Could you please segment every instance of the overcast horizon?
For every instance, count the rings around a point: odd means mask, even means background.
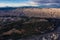
[[[39,7],[37,6],[42,7],[44,8],[45,7],[51,8],[49,7],[54,7],[58,8],[59,7],[60,9],[60,0],[0,0],[0,7],[8,7],[6,6],[11,7],[15,7],[28,6],[36,6]]]

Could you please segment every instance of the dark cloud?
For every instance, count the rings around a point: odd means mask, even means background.
[[[47,8],[60,8],[60,0],[32,0],[35,2],[40,6],[38,7]]]
[[[60,0],[32,0],[39,3],[60,3]]]

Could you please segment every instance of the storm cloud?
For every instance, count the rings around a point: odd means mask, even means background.
[[[32,0],[39,3],[60,3],[60,0]]]
[[[38,7],[47,8],[60,8],[60,0],[32,0],[40,6]]]

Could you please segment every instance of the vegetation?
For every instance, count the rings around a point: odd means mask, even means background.
[[[24,37],[24,36],[28,36],[28,35],[41,34],[43,33],[49,32],[55,29],[54,29],[55,27],[54,24],[48,21],[36,21],[36,19],[32,20],[32,19],[30,19],[28,20],[28,18],[25,19],[23,18],[22,20],[18,20],[18,21],[5,21],[5,22],[0,22],[0,26],[1,28],[0,28],[0,35],[2,35],[3,37],[7,37],[8,36],[8,37],[11,37],[13,36],[16,37],[16,35],[18,35],[18,37]],[[13,32],[10,34],[8,32],[11,30]],[[5,32],[7,32],[5,33]],[[6,34],[7,33],[7,34]],[[14,35],[15,34],[15,35]]]

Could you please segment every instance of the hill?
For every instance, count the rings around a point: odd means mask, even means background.
[[[12,15],[12,16],[16,15],[14,16],[21,16],[22,15],[32,17],[41,17],[45,18],[43,17],[50,18],[60,18],[60,8],[0,8],[0,16]]]

